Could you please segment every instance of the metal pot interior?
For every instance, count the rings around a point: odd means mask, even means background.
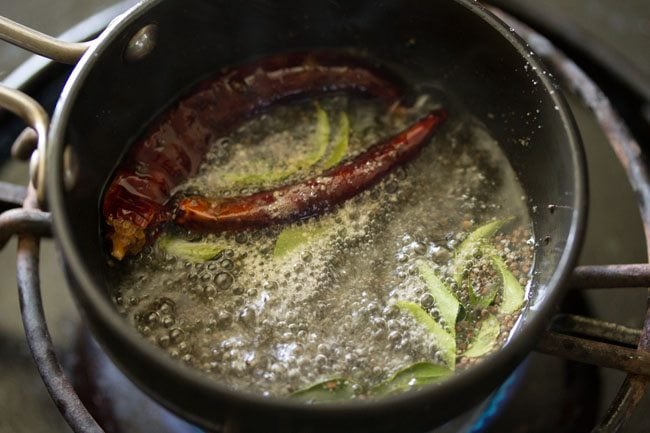
[[[309,424],[312,431],[387,431],[399,424],[401,431],[419,430],[456,413],[485,396],[530,349],[562,292],[559,284],[570,270],[579,246],[586,207],[583,157],[570,114],[541,66],[515,37],[472,1],[423,2],[418,0],[334,2],[253,1],[249,2],[190,0],[182,2],[146,0],[107,29],[94,49],[79,63],[66,87],[53,119],[48,167],[48,197],[71,286],[96,336],[114,359],[134,381],[171,408],[190,419],[209,426],[236,425],[239,430],[292,431]],[[177,364],[143,340],[113,309],[107,284],[107,257],[101,235],[100,201],[105,186],[128,145],[143,131],[146,125],[188,87],[221,67],[240,63],[263,54],[323,47],[357,49],[407,73],[410,81],[429,83],[444,90],[455,105],[477,117],[500,142],[528,196],[538,246],[529,302],[511,340],[503,350],[471,370],[433,389],[363,406],[343,405],[335,409],[306,407],[236,395]],[[131,36],[143,26],[154,23],[159,27],[156,47],[148,57],[134,63],[124,60],[124,50]],[[65,146],[70,145],[79,163],[78,180],[72,188],[65,188],[61,160]],[[556,205],[554,213],[547,210],[550,204]]]

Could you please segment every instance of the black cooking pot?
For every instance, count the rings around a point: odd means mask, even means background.
[[[41,141],[37,186],[41,194],[46,186],[46,202],[54,217],[55,235],[64,259],[66,273],[78,304],[98,340],[116,363],[137,385],[180,416],[207,428],[232,432],[414,432],[427,430],[479,402],[507,376],[535,344],[562,295],[562,286],[575,260],[582,238],[586,209],[584,156],[571,114],[545,69],[517,36],[483,8],[470,0],[310,1],[146,0],[115,20],[91,45],[72,47],[83,55],[61,95],[47,136],[41,119],[36,118]],[[441,383],[418,391],[375,401],[354,401],[333,405],[308,405],[280,398],[264,398],[231,390],[168,356],[146,340],[116,311],[109,294],[108,266],[100,233],[101,223],[100,200],[109,178],[130,144],[153,118],[195,82],[224,66],[238,64],[256,56],[285,50],[320,48],[354,48],[408,73],[410,81],[431,83],[440,88],[484,124],[506,153],[528,196],[537,244],[529,300],[506,346],[477,365]],[[13,111],[25,101],[10,98]]]

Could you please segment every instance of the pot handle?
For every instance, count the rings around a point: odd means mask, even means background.
[[[32,52],[62,63],[71,64],[76,64],[93,42],[65,42],[52,37],[13,21],[4,17],[0,16],[0,39],[1,39]]]
[[[46,146],[49,123],[49,116],[39,103],[29,96],[17,90],[0,85],[0,107],[9,110],[23,119],[27,124],[33,128],[36,133],[37,139],[36,151],[31,154],[30,167],[30,175],[31,181],[36,190],[38,203],[41,208],[45,208],[45,165],[47,150]]]
[[[45,209],[45,164],[47,152],[46,144],[49,124],[49,117],[39,103],[22,92],[0,85],[0,108],[5,108],[22,118],[36,133],[36,151],[31,153],[30,170],[30,178],[35,189],[39,206]],[[88,49],[92,42],[64,42],[27,27],[4,17],[0,16],[0,39],[32,52],[62,63],[75,64]],[[29,139],[27,143],[20,143],[23,147],[20,153],[31,152],[33,143]]]

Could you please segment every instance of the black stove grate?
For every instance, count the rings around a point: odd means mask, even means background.
[[[537,347],[539,351],[576,361],[621,370],[628,374],[604,419],[593,431],[600,433],[619,431],[645,394],[650,380],[650,307],[646,313],[643,330],[633,330],[614,324],[577,316],[562,316],[556,317],[551,328],[544,336]],[[516,31],[557,75],[566,89],[577,95],[594,113],[624,169],[637,196],[647,245],[650,245],[650,179],[641,148],[629,131],[626,125],[613,108],[608,98],[581,68],[566,56],[547,39],[524,24],[498,10],[493,11]],[[615,289],[629,287],[650,286],[650,267],[647,263],[630,265],[584,266],[575,269],[570,283],[575,289],[606,288]]]

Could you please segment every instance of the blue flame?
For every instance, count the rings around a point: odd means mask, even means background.
[[[512,395],[513,391],[525,369],[527,362],[518,367],[492,396],[490,400],[487,403],[485,409],[471,427],[467,431],[466,433],[483,433],[494,421],[500,413],[505,405]]]

